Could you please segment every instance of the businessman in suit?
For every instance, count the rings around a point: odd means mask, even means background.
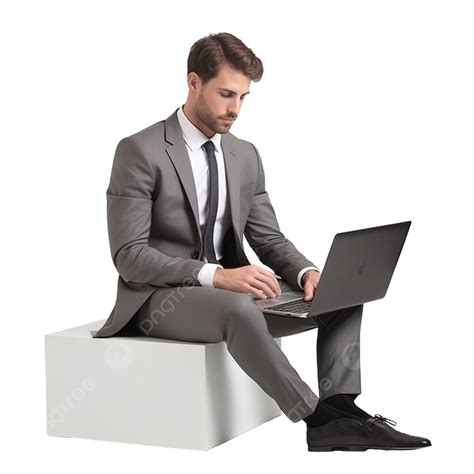
[[[303,319],[262,314],[253,298],[273,298],[281,294],[282,282],[302,291],[306,301],[311,300],[320,277],[320,269],[301,254],[280,230],[265,184],[265,174],[260,154],[253,144],[233,135],[230,130],[249,91],[250,81],[259,81],[263,73],[262,61],[240,40],[227,32],[203,37],[192,46],[188,59],[188,96],[186,102],[167,118],[121,140],[116,149],[107,196],[108,231],[112,258],[119,275],[116,302],[110,316],[93,337],[134,334],[197,342],[226,342],[229,352],[239,365],[273,399],[292,422],[306,421],[308,449],[315,451],[339,449],[412,449],[431,445],[426,438],[411,436],[392,429],[390,420],[379,415],[371,415],[355,405],[354,400],[361,393],[359,352],[362,305]],[[317,341],[319,396],[302,380],[273,338],[302,332],[318,327]],[[243,249],[243,234],[260,260],[275,273],[248,262]]]

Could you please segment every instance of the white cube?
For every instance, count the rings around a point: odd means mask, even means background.
[[[45,335],[47,408],[47,435],[82,438],[202,450],[207,450],[280,415],[281,411],[275,401],[262,390],[238,365],[227,350],[225,342],[213,343],[195,343],[141,336],[93,338],[91,332],[100,328],[106,321],[99,321],[51,334]],[[276,342],[281,346],[281,338],[275,338]]]

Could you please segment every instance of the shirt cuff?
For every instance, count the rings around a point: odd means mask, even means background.
[[[202,286],[210,287],[214,287],[213,282],[214,275],[217,268],[223,268],[223,266],[218,264],[210,263],[205,263],[201,269],[198,275],[198,280]]]
[[[303,285],[302,287],[301,281],[303,274],[307,271],[311,269],[318,270],[316,271],[320,272],[319,268],[313,266],[309,266],[302,269],[299,273],[297,277],[297,283],[299,287],[303,290],[304,290]]]

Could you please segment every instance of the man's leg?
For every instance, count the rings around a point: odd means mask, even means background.
[[[317,353],[319,396],[323,400],[335,394],[356,394],[356,396],[361,393],[360,348],[360,331],[363,308],[363,304],[356,306],[323,314],[318,316],[318,328]]]
[[[317,356],[319,397],[323,400],[335,394],[361,394],[360,357],[360,332],[363,304],[349,308],[338,310],[307,318],[297,318],[267,314],[265,316],[269,331],[274,337],[278,337],[300,333],[318,327]]]
[[[229,352],[242,369],[273,399],[292,422],[296,422],[314,412],[319,399],[311,389],[300,377],[278,345],[269,331],[265,317],[249,295],[221,289],[196,286],[183,286],[185,287],[160,288],[155,291],[134,317],[133,323],[138,331],[147,336],[195,342],[216,342],[225,341]]]

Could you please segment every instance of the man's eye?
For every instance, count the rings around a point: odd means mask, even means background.
[[[232,95],[220,93],[221,96],[225,98],[231,98],[232,96]],[[242,100],[245,99],[245,96],[242,96],[241,98]]]

